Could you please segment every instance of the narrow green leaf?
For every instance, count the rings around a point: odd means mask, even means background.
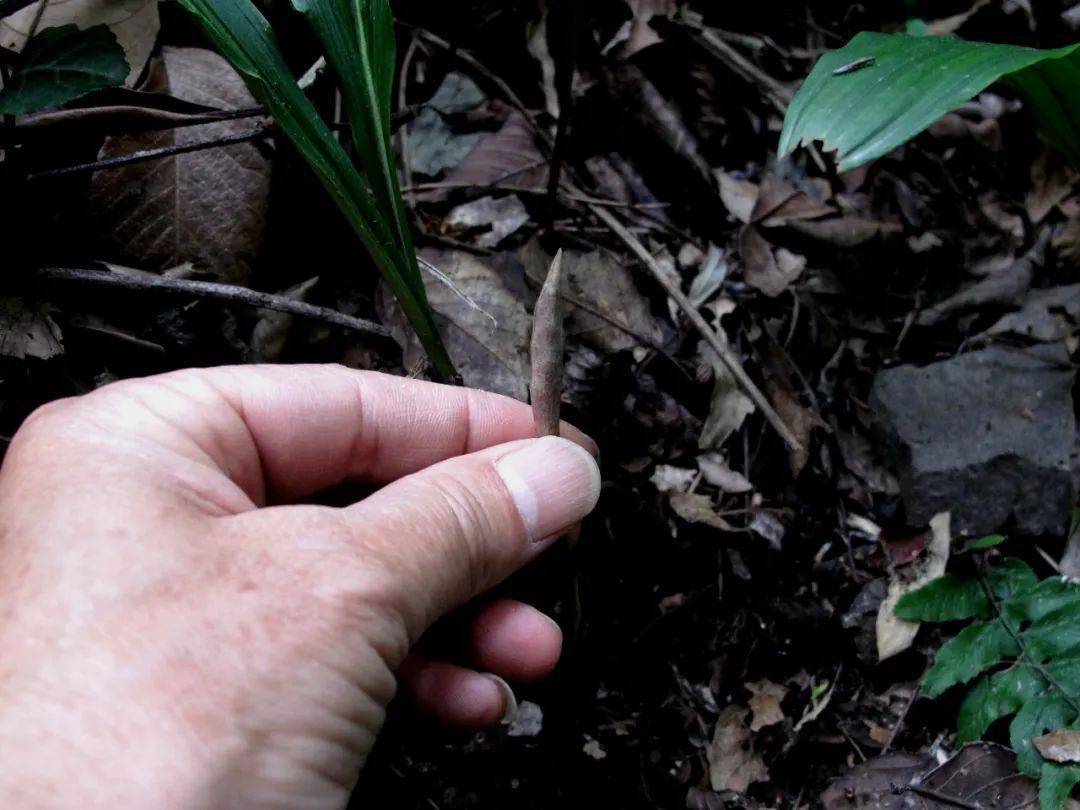
[[[73,24],[44,28],[27,42],[20,56],[19,64],[0,94],[0,113],[14,115],[26,114],[50,107],[55,107],[99,89],[123,85],[129,70],[123,50],[112,31],[105,25],[97,25],[81,30]]]
[[[396,42],[392,14],[387,0],[291,0],[293,6],[306,17],[326,49],[328,60],[339,79],[355,145],[360,162],[371,184],[376,204],[394,231],[397,241],[412,259],[409,263],[409,281],[418,292],[423,292],[422,278],[416,263],[399,187],[391,137],[392,92],[396,62]]]
[[[416,262],[410,248],[408,257],[395,237],[395,230],[375,203],[370,186],[358,171],[310,102],[300,90],[286,64],[268,23],[250,0],[180,0],[181,4],[195,17],[208,37],[243,77],[255,96],[262,102],[311,167],[357,234],[397,298],[437,371],[446,379],[457,376],[440,337],[422,287],[418,289],[410,279],[410,262]]]
[[[1080,782],[1080,766],[1048,762],[1044,762],[1042,766],[1039,783],[1039,792],[1040,810],[1062,810],[1076,785]]]
[[[1027,702],[1044,691],[1048,685],[1046,681],[1032,666],[1017,664],[1008,669],[990,676],[983,677],[969,692],[960,708],[957,723],[958,740],[968,742],[980,739],[995,721],[1016,712]]]
[[[983,588],[978,581],[952,574],[946,574],[901,598],[894,611],[896,617],[910,621],[945,622],[989,615],[989,604]]]
[[[994,620],[974,624],[964,629],[938,651],[934,664],[928,671],[923,682],[923,691],[929,697],[936,697],[952,686],[969,681],[987,669],[1001,662],[1007,657],[1018,655],[1019,649],[1001,621]]]
[[[1034,698],[1025,703],[1018,712],[1010,725],[1010,744],[1017,756],[1017,768],[1022,772],[1031,776],[1039,776],[1044,760],[1034,745],[1033,739],[1047,731],[1059,730],[1076,719],[1076,712],[1060,694],[1054,691]]]
[[[998,546],[1005,542],[1006,538],[1004,535],[996,534],[974,539],[967,543],[958,553],[967,553],[986,550]]]
[[[898,147],[1002,77],[1011,77],[1027,97],[1033,112],[1048,136],[1076,165],[1080,165],[1080,106],[1075,103],[1080,61],[1080,45],[1045,51],[1024,47],[965,41],[954,37],[892,35],[864,32],[855,36],[846,46],[822,56],[789,106],[778,150],[784,156],[803,144],[821,139],[828,150],[837,149],[841,172],[859,166]],[[873,56],[874,64],[842,75],[834,75],[836,68]]]

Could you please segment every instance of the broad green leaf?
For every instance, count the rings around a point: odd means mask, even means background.
[[[966,553],[985,550],[995,547],[1004,543],[1006,539],[1004,535],[996,534],[998,535],[989,535],[971,540],[957,553]]]
[[[1064,807],[1074,788],[1080,781],[1080,766],[1063,764],[1051,762],[1044,762],[1042,766],[1039,783],[1039,798],[1041,810],[1060,810]]]
[[[1017,655],[1019,650],[1014,640],[1000,621],[995,620],[970,625],[943,646],[938,652],[933,665],[927,672],[923,682],[923,692],[929,697],[936,697],[952,686],[966,682],[1008,657]]]
[[[1018,712],[1010,725],[1010,744],[1017,756],[1017,768],[1022,772],[1031,776],[1039,776],[1044,760],[1034,745],[1033,739],[1048,731],[1059,730],[1076,719],[1077,712],[1061,694],[1051,690],[1046,694],[1034,698],[1025,703]]]
[[[951,574],[945,575],[902,597],[894,610],[896,617],[909,621],[946,622],[989,615],[989,602],[979,581]]]
[[[284,60],[269,24],[250,0],[180,0],[181,4],[194,15],[208,37],[243,77],[254,95],[262,102],[311,167],[357,234],[397,298],[437,371],[445,378],[455,378],[456,374],[440,337],[422,287],[413,283],[415,256],[396,240],[394,227],[375,203],[370,185],[358,171],[310,102],[298,87]]]
[[[0,114],[18,115],[60,105],[99,89],[122,85],[129,72],[123,49],[107,25],[96,25],[83,30],[72,24],[43,29],[28,41],[21,54],[19,63],[0,95]]]
[[[983,677],[969,692],[960,708],[957,723],[958,739],[963,742],[978,740],[995,721],[1016,712],[1027,702],[1044,691],[1047,686],[1046,680],[1031,666],[1016,664],[1008,669],[990,676]]]
[[[840,171],[857,167],[898,147],[1002,77],[1010,77],[1025,95],[1044,133],[1076,166],[1080,166],[1080,106],[1074,102],[1080,80],[1080,45],[1048,50],[967,41],[952,37],[893,35],[865,32],[856,35],[847,45],[822,56],[788,108],[779,148],[782,157],[804,143],[821,140],[827,150],[837,149]],[[836,69],[873,56],[873,64],[841,75],[833,74]]]

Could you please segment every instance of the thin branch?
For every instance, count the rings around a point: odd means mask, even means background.
[[[1022,638],[1005,618],[1000,602],[990,587],[985,570],[986,563],[984,559],[979,562],[977,571],[980,584],[997,618],[1017,645],[1022,659],[1037,672],[1051,685],[1057,689],[1065,700],[1073,710],[1080,712],[1080,702],[1064,688],[1042,663],[1032,656]]]
[[[698,310],[675,282],[670,279],[642,243],[610,212],[601,206],[589,204],[590,211],[625,243],[628,248],[642,261],[653,276],[665,289],[721,360],[747,395],[761,411],[769,423],[793,450],[802,450],[802,445],[775,410],[769,401],[743,369],[739,361],[705,320]]]
[[[25,176],[28,181],[37,180],[69,174],[83,173],[116,168],[178,155],[227,146],[257,141],[274,134],[271,130],[261,127],[250,132],[231,135],[194,143],[139,151],[131,154],[30,173]]]
[[[389,329],[378,323],[350,316],[335,310],[239,286],[210,282],[171,278],[149,274],[130,274],[79,268],[46,267],[35,271],[39,277],[51,281],[66,281],[122,288],[135,291],[156,290],[178,294],[217,299],[275,311],[320,321],[361,333],[386,338],[391,336]]]

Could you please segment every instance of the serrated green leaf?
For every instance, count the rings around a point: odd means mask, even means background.
[[[991,590],[999,600],[1007,600],[1018,594],[1026,593],[1036,587],[1039,583],[1038,577],[1030,566],[1021,560],[1012,557],[1008,557],[1003,559],[988,572],[987,579]]]
[[[1080,622],[1076,607],[1072,604],[1066,604],[1039,618],[1020,634],[1029,654],[1038,662],[1080,651]]]
[[[958,738],[962,743],[979,739],[995,721],[1018,711],[1025,703],[1044,691],[1048,685],[1046,681],[1032,666],[1017,664],[1008,669],[990,676],[985,676],[969,692],[960,708],[957,721]]]
[[[1039,792],[1040,810],[1060,810],[1064,807],[1074,788],[1080,781],[1080,766],[1048,762],[1044,762],[1041,770],[1039,784]]]
[[[802,144],[821,139],[828,150],[837,149],[840,171],[857,167],[898,147],[1002,77],[1011,77],[1028,99],[1029,106],[1046,135],[1076,166],[1080,166],[1080,106],[1070,102],[1075,99],[1080,70],[1080,45],[1048,50],[965,41],[958,38],[862,32],[845,46],[822,56],[788,108],[779,148],[782,157]],[[837,76],[834,70],[872,56],[874,64]]]
[[[952,686],[966,682],[1008,657],[1017,655],[1019,650],[1014,640],[1000,621],[995,620],[973,624],[963,630],[939,650],[933,665],[927,672],[923,682],[923,692],[929,697],[936,697]]]
[[[1060,693],[1051,691],[1027,701],[1017,713],[1010,726],[1010,744],[1017,757],[1017,769],[1024,773],[1034,777],[1040,774],[1044,760],[1034,745],[1033,739],[1048,731],[1061,729],[1076,719],[1076,711]]]
[[[958,553],[966,553],[986,550],[1000,545],[1006,541],[1006,536],[997,534],[974,539],[967,543]]]
[[[20,115],[63,104],[99,89],[123,85],[129,70],[123,50],[112,31],[105,25],[97,25],[81,30],[73,24],[44,28],[27,42],[20,56],[19,64],[0,93],[0,114]]]
[[[415,254],[397,239],[397,231],[376,202],[371,186],[356,168],[308,99],[300,90],[286,64],[269,24],[250,0],[180,0],[181,4],[195,17],[208,37],[241,75],[255,96],[260,100],[311,167],[359,237],[398,300],[437,372],[445,378],[456,378],[456,372],[442,342],[415,266]]]
[[[1037,583],[1034,587],[1019,592],[1003,604],[1022,621],[1037,622],[1050,614],[1062,609],[1071,608],[1080,616],[1080,585],[1056,577],[1052,577]]]
[[[893,612],[897,617],[909,621],[946,622],[989,615],[989,603],[982,587],[978,581],[952,574],[945,575],[902,597]]]

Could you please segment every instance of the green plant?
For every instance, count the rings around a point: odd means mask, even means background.
[[[790,104],[778,148],[783,157],[802,144],[821,139],[826,149],[837,149],[840,171],[857,167],[901,145],[999,79],[1006,78],[1021,92],[1046,138],[1080,168],[1080,104],[1075,103],[1080,90],[1080,45],[1050,50],[967,41],[954,37],[893,35],[865,32],[856,35],[846,46],[822,56]],[[844,69],[861,62],[861,70]]]
[[[456,372],[443,344],[431,312],[409,232],[395,170],[391,141],[391,96],[396,63],[393,21],[387,0],[292,0],[293,7],[305,16],[317,34],[340,83],[359,166],[352,161],[304,93],[300,90],[282,55],[269,24],[250,0],[180,0],[198,21],[208,37],[237,70],[319,178],[360,239],[397,298],[440,377],[455,380]]]
[[[44,28],[28,41],[19,56],[14,70],[0,93],[0,114],[20,115],[63,104],[99,89],[123,84],[129,70],[123,50],[112,31],[106,25],[97,25],[81,30],[73,24]]]
[[[1080,586],[1055,576],[1040,581],[1027,563],[1009,557],[989,568],[981,557],[976,561],[977,575],[970,577],[948,574],[901,598],[894,613],[904,620],[928,622],[972,621],[939,650],[921,685],[922,692],[933,699],[955,686],[975,681],[963,701],[957,719],[958,741],[967,742],[981,738],[996,721],[1012,715],[1009,732],[1019,771],[1040,778],[1039,794],[1042,810],[1060,810],[1080,778],[1080,765],[1046,759],[1037,747],[1043,733],[1080,728]]]

